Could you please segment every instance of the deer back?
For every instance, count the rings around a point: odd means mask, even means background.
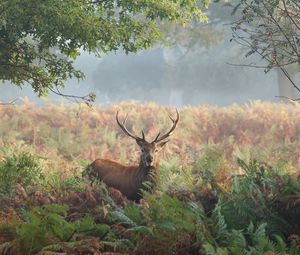
[[[110,160],[104,159],[97,159],[89,166],[88,173],[90,179],[93,180],[97,179],[103,181],[107,186],[115,188],[121,191],[128,199],[133,200],[139,200],[140,194],[140,189],[142,188],[143,182],[150,180],[145,172],[138,166],[126,166]]]

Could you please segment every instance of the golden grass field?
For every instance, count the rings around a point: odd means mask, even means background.
[[[31,102],[16,106],[1,106],[0,111],[0,141],[2,145],[23,147],[27,145],[39,155],[47,158],[50,164],[61,169],[72,167],[73,163],[79,160],[91,161],[97,158],[108,158],[131,164],[138,161],[138,149],[134,141],[130,138],[125,136],[117,125],[115,119],[116,112],[120,109],[120,117],[124,118],[127,112],[129,116],[127,122],[128,128],[139,134],[143,128],[149,140],[153,139],[160,130],[165,131],[171,124],[167,114],[175,115],[175,109],[168,107],[163,107],[153,103],[145,104],[122,103],[108,107],[95,107],[91,108],[80,105],[68,106],[55,106],[35,107]],[[211,152],[223,158],[223,167],[237,170],[235,162],[237,157],[247,160],[254,158],[266,162],[272,166],[283,165],[291,171],[297,173],[300,165],[300,106],[296,104],[281,104],[257,102],[253,102],[243,106],[235,105],[221,108],[209,106],[187,107],[179,109],[180,115],[180,121],[162,156],[162,160],[175,162],[180,165],[187,165],[194,162],[206,152]]]

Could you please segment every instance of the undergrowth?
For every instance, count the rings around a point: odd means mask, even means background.
[[[252,255],[269,254],[300,254],[300,203],[300,178],[291,175],[283,169],[276,169],[252,159],[248,163],[238,158],[237,163],[241,169],[241,173],[232,175],[229,179],[223,179],[217,174],[222,157],[218,158],[210,152],[197,160],[192,168],[183,169],[170,165],[163,165],[160,187],[153,194],[145,193],[144,198],[139,205],[128,201],[122,206],[118,207],[103,184],[98,184],[98,193],[94,192],[84,178],[70,175],[68,179],[58,178],[60,191],[53,192],[54,200],[42,201],[30,196],[30,190],[40,190],[40,194],[47,198],[45,185],[52,186],[51,179],[42,178],[42,165],[37,157],[29,153],[21,152],[19,154],[7,155],[2,161],[0,167],[3,184],[1,191],[3,211],[0,222],[0,254],[6,255],[29,254],[97,254],[97,252],[109,252],[119,254],[163,255],[168,254],[204,254],[231,255],[246,254]],[[13,190],[16,186],[22,186],[27,197],[23,202],[14,204],[23,195]],[[68,199],[63,199],[61,194],[69,194]],[[77,196],[74,204],[72,194]],[[171,185],[180,181],[182,185]],[[186,174],[180,175],[179,170]]]
[[[140,204],[128,201],[118,191],[109,189],[101,182],[93,186],[82,176],[82,172],[92,160],[101,157],[132,163],[138,158],[135,145],[131,140],[124,137],[115,125],[115,110],[121,106],[90,111],[83,107],[80,111],[70,108],[49,106],[43,110],[27,105],[0,109],[0,116],[3,121],[0,126],[0,255],[81,255],[90,254],[183,255],[286,255],[300,255],[300,216],[299,134],[300,112],[298,106],[294,108],[283,105],[255,103],[247,107],[211,108],[203,107],[182,109],[179,125],[162,157],[160,181],[154,193],[145,193]],[[162,109],[156,105],[142,105],[122,104],[122,111],[131,111],[132,128],[139,131],[143,124],[149,136],[155,136],[158,130],[153,123],[157,120],[162,129],[167,128],[167,115],[161,113],[153,115]]]

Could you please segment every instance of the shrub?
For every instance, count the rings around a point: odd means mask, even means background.
[[[62,251],[68,254],[95,254],[91,251],[97,252],[104,248],[99,239],[104,239],[104,238],[110,230],[109,226],[104,224],[96,224],[91,216],[85,215],[80,219],[72,222],[67,219],[67,215],[68,207],[63,205],[57,205],[53,204],[40,207],[36,207],[29,211],[24,211],[21,215],[23,222],[2,224],[0,227],[0,240],[2,241],[0,245],[0,254],[10,255],[23,254],[36,254],[41,251],[48,251],[49,253]],[[4,238],[6,242],[2,242]]]
[[[18,154],[7,155],[0,164],[0,196],[12,196],[14,193],[14,189],[16,184],[20,184],[26,189],[30,186],[40,183],[43,178],[42,169],[40,162],[40,159],[34,156],[27,152],[22,152]]]

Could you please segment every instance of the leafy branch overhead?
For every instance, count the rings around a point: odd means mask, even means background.
[[[206,16],[201,9],[207,8],[210,1],[202,0],[200,6],[197,0],[165,0],[161,1],[147,0],[137,0],[133,1],[125,0],[112,1],[90,0],[47,0],[43,1],[35,0],[5,0],[0,2],[0,80],[9,81],[19,86],[29,83],[39,96],[46,95],[50,89],[59,93],[57,89],[63,87],[66,80],[72,77],[83,80],[84,74],[80,71],[75,69],[73,61],[79,56],[82,50],[99,55],[121,49],[127,53],[148,48],[161,40],[163,35],[159,27],[160,20],[166,20],[184,25],[195,19],[205,20]]]
[[[244,0],[240,0],[234,9],[234,13],[238,14],[238,17],[232,25],[233,37],[232,39],[242,45],[248,48],[249,50],[245,57],[255,54],[257,54],[267,63],[265,66],[261,66],[250,64],[252,66],[265,69],[265,73],[269,71],[273,68],[279,68],[287,77],[296,89],[300,92],[300,88],[294,82],[291,74],[287,68],[294,64],[299,68],[300,62],[300,5],[298,0],[264,0],[258,1]]]

